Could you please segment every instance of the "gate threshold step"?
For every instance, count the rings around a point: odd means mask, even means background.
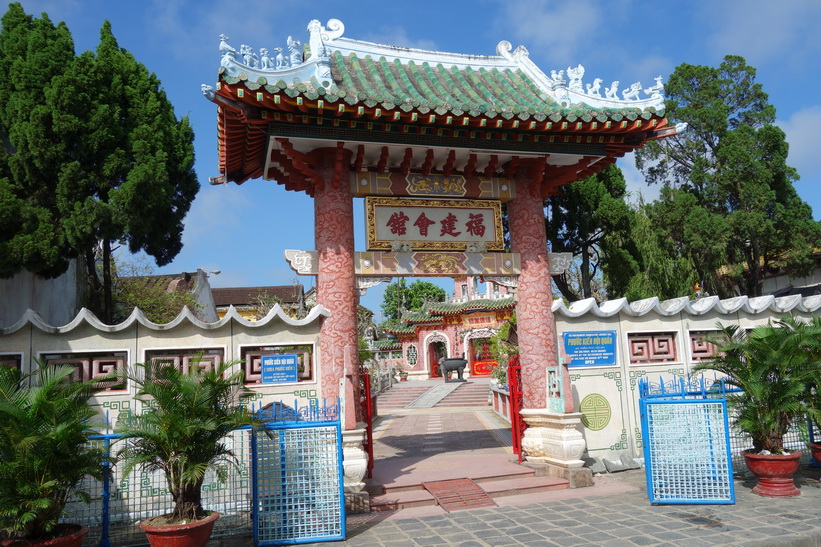
[[[427,482],[455,478],[452,476],[438,476],[435,472],[427,473],[425,477],[414,477],[410,476],[400,477],[396,480],[388,483],[382,483],[377,479],[370,479],[366,480],[367,490],[373,495],[378,495],[384,493],[391,493],[411,491],[415,491],[422,488],[422,482]],[[478,483],[484,483],[494,481],[506,481],[534,477],[536,473],[531,469],[517,466],[518,469],[500,471],[495,473],[491,471],[483,474],[473,473],[469,474],[469,478]]]
[[[561,478],[546,476],[538,477],[532,476],[525,478],[507,478],[480,482],[481,489],[491,498],[495,499],[514,496],[521,496],[534,495],[561,490],[569,488],[569,482]],[[416,489],[408,490],[392,491],[371,497],[371,512],[392,511],[397,511],[402,509],[437,506],[437,499],[420,485]]]

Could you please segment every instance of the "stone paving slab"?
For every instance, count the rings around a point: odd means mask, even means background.
[[[443,545],[460,547],[517,545],[540,546],[617,546],[722,545],[821,546],[821,470],[802,466],[797,481],[802,495],[798,497],[778,499],[761,497],[752,493],[753,479],[736,478],[736,505],[651,505],[648,500],[644,480],[644,470],[634,470],[596,477],[597,486],[546,494],[558,496],[547,501],[426,516],[381,515],[360,521],[348,518],[348,540],[336,544],[356,546]],[[618,490],[601,489],[602,483],[622,485]]]

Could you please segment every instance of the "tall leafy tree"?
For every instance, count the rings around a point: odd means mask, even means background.
[[[442,302],[446,300],[447,294],[442,288],[429,281],[417,280],[408,285],[403,277],[399,281],[389,284],[386,289],[381,307],[385,321],[397,322],[403,310],[412,311],[419,311],[426,302]]]
[[[631,227],[635,213],[625,201],[626,193],[626,183],[620,169],[614,165],[595,175],[563,187],[558,194],[549,198],[546,205],[546,231],[552,252],[571,252],[574,257],[574,274],[566,273],[552,278],[564,298],[570,301],[594,297],[601,299],[605,297],[605,287],[608,296],[623,294],[629,280],[638,269],[637,252],[630,239]],[[607,279],[607,286],[603,286],[602,275]]]
[[[54,25],[45,14],[39,20],[27,15],[19,3],[13,3],[3,17],[0,38],[0,167],[0,277],[10,277],[23,268],[48,277],[55,277],[67,269],[69,262],[78,252],[66,241],[56,200],[57,173],[60,169],[66,144],[54,126],[54,114],[44,103],[44,90],[74,62],[74,45],[69,30],[64,24]]]
[[[17,168],[7,177],[12,187],[8,194],[22,201],[46,191],[51,197],[41,199],[44,219],[53,220],[56,243],[48,247],[48,259],[39,264],[9,259],[2,273],[10,275],[22,267],[49,277],[64,272],[68,258],[83,257],[94,297],[103,294],[102,303],[92,300],[92,308],[110,322],[113,308],[111,254],[116,245],[125,244],[131,252],[145,251],[161,266],[167,264],[180,252],[184,218],[199,187],[194,171],[193,132],[186,117],[178,121],[157,77],[116,43],[109,22],[104,22],[96,52],[87,52],[63,62],[46,81],[39,81],[35,90],[40,102],[39,119],[12,118],[3,121],[16,129],[9,132],[10,166]],[[4,22],[3,34],[29,36],[26,60],[18,61],[20,71],[25,71],[39,62],[37,29],[51,25],[25,16],[18,4],[12,4]],[[26,181],[26,172],[35,172],[36,180]],[[42,152],[51,160],[46,165],[38,158]]]
[[[638,210],[633,223],[630,239],[638,251],[638,268],[629,279],[623,294],[630,302],[652,297],[657,297],[664,300],[693,294],[699,278],[691,260],[675,251],[672,240],[663,233],[653,228],[652,223],[646,212],[646,207],[641,206]]]
[[[749,296],[761,295],[763,277],[770,269],[784,269],[793,277],[805,276],[813,269],[812,250],[821,244],[821,225],[813,219],[810,207],[798,197],[793,185],[798,176],[795,170],[787,165],[788,146],[783,131],[773,125],[776,113],[761,85],[755,81],[755,69],[738,56],[726,56],[718,68],[685,64],[676,68],[667,85],[667,117],[674,123],[687,123],[687,128],[674,137],[648,143],[637,155],[637,164],[650,182],[665,185],[660,200],[648,210],[653,227],[669,239],[668,247],[680,257],[691,261],[706,290],[726,297],[736,287]]]

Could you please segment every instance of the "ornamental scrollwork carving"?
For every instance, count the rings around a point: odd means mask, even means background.
[[[570,266],[572,262],[572,253],[549,253],[548,256],[549,267],[552,275],[557,275],[565,272]]]
[[[485,281],[494,283],[498,285],[507,287],[512,288],[516,288],[518,285],[518,276],[485,276]]]
[[[392,277],[377,277],[357,276],[356,281],[358,289],[366,289],[371,288],[381,283],[387,283],[391,281]]]
[[[285,250],[285,257],[291,267],[297,274],[304,275],[310,275],[315,274],[314,269],[314,256],[315,252],[295,250]]]

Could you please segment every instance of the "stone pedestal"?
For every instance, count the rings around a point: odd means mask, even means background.
[[[366,431],[364,427],[356,429],[342,431],[343,453],[344,489],[346,512],[350,514],[357,513],[370,513],[370,508],[369,494],[365,489],[364,479],[367,472],[368,456],[363,446],[363,442]],[[365,424],[356,424],[360,426]]]
[[[547,475],[556,476],[568,480],[572,488],[591,486],[593,482],[591,469],[585,467],[581,458],[586,445],[583,435],[576,429],[582,418],[582,413],[556,413],[543,409],[524,409],[519,412],[527,425],[522,442],[522,448],[526,455],[526,465],[536,470],[538,475]]]

